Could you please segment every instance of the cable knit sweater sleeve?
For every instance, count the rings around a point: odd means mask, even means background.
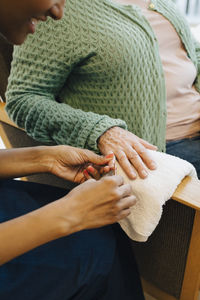
[[[6,110],[11,118],[19,127],[24,128],[28,134],[35,139],[44,143],[57,144],[66,144],[98,151],[97,145],[96,141],[105,131],[114,126],[119,126],[126,129],[126,123],[119,119],[113,119],[106,115],[102,115],[73,108],[65,103],[60,103],[56,101],[59,94],[68,79],[69,74],[73,69],[73,65],[77,65],[78,55],[73,55],[68,53],[67,42],[62,42],[62,27],[60,22],[55,22],[52,27],[53,20],[49,20],[46,24],[39,24],[35,35],[28,38],[24,45],[20,47],[15,47],[13,58],[12,67],[8,85]]]

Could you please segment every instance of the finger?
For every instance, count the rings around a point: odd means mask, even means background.
[[[86,152],[87,154],[87,161],[97,165],[102,165],[109,164],[109,162],[113,160],[114,154],[113,152],[109,152],[109,153],[105,155],[107,156],[101,156],[96,154],[91,151],[87,150],[83,150],[88,152]]]
[[[156,169],[156,167],[157,167],[155,162],[151,157],[151,155],[148,150],[144,149],[146,148],[140,145],[142,144],[140,144],[135,143],[133,147],[134,147],[135,150],[139,156],[148,168],[152,170]],[[140,165],[136,168],[140,168],[141,167],[141,163]],[[141,169],[139,170],[137,171],[140,172],[141,175]],[[144,169],[145,169],[144,165],[143,168]]]
[[[106,167],[102,167],[101,166],[100,171],[101,176],[111,175],[109,176],[114,175],[116,174],[112,171],[114,170],[111,170],[109,166],[104,166]]]
[[[129,207],[128,209],[122,210],[117,216],[117,221],[121,221],[119,220],[123,219],[131,214],[131,211]]]
[[[125,153],[126,152],[120,151],[116,153],[116,157],[120,165],[124,171],[130,179],[134,179],[136,178],[136,174],[131,165],[131,164],[128,159]]]
[[[85,182],[86,180],[87,182],[87,178],[84,176],[82,176],[78,183],[81,184]]]
[[[108,173],[110,171],[110,167],[108,166],[106,166],[101,169],[103,173]]]
[[[107,156],[106,154],[106,157],[110,157],[109,156],[113,158],[108,162],[109,169],[110,168],[112,170],[116,169],[115,168],[115,161],[116,161],[114,153],[111,151],[110,150]]]
[[[129,196],[120,200],[121,201],[118,201],[117,205],[120,211],[121,209],[121,211],[124,210],[128,209],[133,206],[137,203],[137,200],[135,196],[134,195],[130,195],[132,196]]]
[[[142,139],[140,139],[141,144],[146,148],[152,150],[157,150],[158,149],[157,146],[154,145]]]
[[[100,171],[99,171],[95,168],[92,166],[88,166],[86,169],[90,176],[94,177],[93,178],[97,180],[100,179],[101,175],[100,176]]]
[[[92,175],[91,177],[86,169],[83,171],[83,174],[86,180],[92,179]]]
[[[140,156],[141,154],[140,152],[140,155],[134,150],[134,149],[130,147],[129,151],[127,155],[129,160],[134,167],[138,173],[139,176],[144,179],[145,178],[148,176],[148,172],[146,167],[143,161]]]
[[[106,176],[101,179],[102,180],[107,181],[107,183],[113,186],[113,185],[116,186],[122,186],[124,184],[124,180],[122,176],[118,175],[115,175],[111,176]]]
[[[120,194],[120,198],[122,198],[130,196],[134,193],[133,192],[132,188],[130,184],[125,184],[121,186],[120,186],[118,190],[119,194]]]
[[[115,156],[113,152],[114,151],[108,150],[110,149],[105,149],[104,153],[105,157],[105,158],[110,159],[107,163],[107,164],[109,167],[109,168],[113,170],[115,167],[115,160],[116,162]]]

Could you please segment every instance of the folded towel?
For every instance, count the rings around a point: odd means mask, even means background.
[[[132,240],[143,242],[147,240],[158,224],[162,213],[162,207],[168,199],[170,199],[177,187],[184,177],[188,175],[197,178],[196,170],[189,162],[174,156],[160,152],[148,150],[152,158],[157,163],[157,169],[153,171],[149,170],[149,175],[145,180],[138,177],[134,180],[130,180],[117,162],[117,174],[123,176],[126,183],[130,183],[132,186],[134,195],[135,195],[138,201],[131,209],[131,214],[127,217],[119,222],[122,228]]]

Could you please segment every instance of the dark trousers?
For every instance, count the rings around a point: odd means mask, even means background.
[[[48,243],[14,259],[0,267],[0,300],[66,300],[70,299],[77,300],[127,300],[131,299],[140,300],[144,300],[136,264],[130,246],[129,240],[121,229],[119,224],[95,229],[82,231],[71,235]],[[32,183],[9,180],[2,180],[0,183],[0,223],[22,215],[38,208],[65,195],[68,191],[58,188]]]
[[[200,178],[200,136],[197,137],[179,140],[177,141],[168,142],[167,144],[166,151],[169,154],[174,155],[186,160],[193,164],[196,169],[199,180]]]

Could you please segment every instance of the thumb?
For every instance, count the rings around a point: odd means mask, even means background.
[[[114,153],[112,152],[110,153],[105,156],[101,156],[94,153],[92,153],[92,155],[88,157],[89,161],[94,164],[99,165],[103,165],[107,164],[112,160],[114,159]]]

